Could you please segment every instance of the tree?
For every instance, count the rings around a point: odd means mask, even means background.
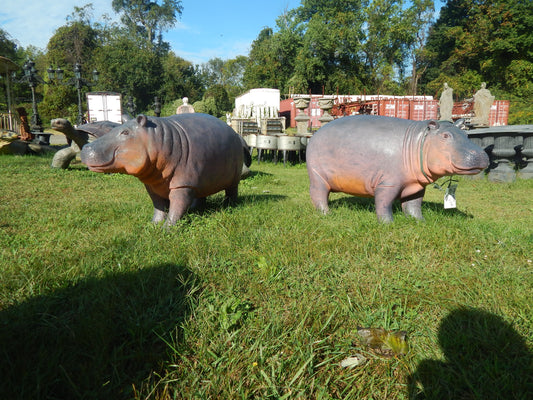
[[[403,8],[403,1],[391,0],[374,0],[364,8],[365,24],[365,37],[361,44],[362,57],[365,64],[365,81],[371,90],[380,93],[389,93],[400,90],[398,84],[403,79],[405,64],[408,59],[408,53],[409,49],[415,41],[418,26],[414,26],[414,20],[411,16],[409,10]]]
[[[491,87],[499,87],[505,90],[513,89],[502,77],[506,76],[506,71],[513,61],[522,60],[528,62],[533,62],[533,38],[531,34],[533,27],[533,16],[530,2],[526,0],[496,0],[491,2],[474,0],[449,0],[442,9],[439,18],[433,27],[427,45],[432,55],[428,67],[428,72],[425,79],[430,81],[436,78],[441,72],[445,72],[449,75],[460,75],[469,70],[477,72]]]
[[[163,58],[157,53],[153,52],[149,44],[143,39],[129,35],[123,31],[117,31],[113,37],[95,51],[94,59],[100,73],[99,85],[111,91],[115,91],[134,98],[138,110],[146,110],[153,102],[155,97],[159,95],[160,88],[165,85],[163,79],[166,79],[163,68]]]
[[[184,97],[188,97],[191,104],[198,100],[200,100],[203,94],[203,87],[201,78],[195,66],[191,63],[177,56],[173,52],[169,52],[162,60],[163,75],[162,84],[159,93],[160,98],[163,103],[168,103],[176,100],[180,100]]]
[[[298,21],[304,25],[300,29],[304,34],[301,46],[297,55],[293,74],[291,81],[296,91],[305,91],[310,90],[315,93],[320,93],[324,90],[331,92],[337,89],[344,92],[358,89],[359,83],[357,77],[362,75],[363,70],[359,57],[360,44],[363,33],[362,2],[358,0],[303,0],[301,6],[296,10]]]
[[[93,55],[99,44],[99,32],[91,26],[92,4],[81,7],[74,7],[74,12],[67,16],[65,25],[58,28],[48,42],[45,60],[48,66],[59,67],[64,70],[64,80],[67,81],[74,76],[74,67],[77,62],[81,65],[85,74],[94,68]],[[76,88],[72,85],[56,85],[47,85],[44,89],[45,96],[39,110],[45,117],[69,117],[74,121],[73,116],[77,115],[77,107],[72,106],[78,104]],[[42,68],[43,72],[49,67]]]
[[[425,71],[427,67],[427,62],[429,55],[425,46],[430,27],[433,20],[434,10],[434,4],[433,0],[413,0],[407,14],[408,20],[412,21],[410,26],[415,27],[415,39],[410,45],[411,69],[411,76],[409,86],[409,90],[410,94],[414,95],[418,94],[418,82]]]
[[[493,92],[500,97],[505,96],[512,100],[510,114],[520,111],[520,121],[526,122],[533,120],[533,89],[531,85],[533,78],[533,17],[530,0],[496,0],[492,1],[474,0],[449,0],[442,9],[440,16],[432,28],[426,46],[430,55],[427,72],[422,79],[423,84],[429,88],[437,86],[439,81],[446,80],[464,81],[466,76],[473,78],[470,83],[470,95],[481,82],[486,82]],[[510,117],[510,123],[518,121]]]
[[[154,44],[155,40],[158,39],[158,44],[162,44],[162,33],[174,26],[183,9],[181,4],[181,0],[164,0],[160,1],[140,0],[112,0],[112,6],[114,11],[122,14],[121,20],[128,29],[146,38],[150,44]]]
[[[14,61],[17,57],[17,51],[18,47],[16,43],[11,39],[9,33],[4,30],[0,27],[0,54],[5,57],[9,58]]]

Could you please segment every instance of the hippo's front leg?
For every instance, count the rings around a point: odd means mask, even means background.
[[[406,198],[402,199],[402,208],[403,212],[406,216],[410,216],[415,218],[415,219],[423,221],[424,220],[421,209],[422,201],[425,193],[425,189],[424,189],[414,195],[410,196]]]
[[[196,198],[194,190],[190,188],[178,188],[174,189],[171,189],[169,195],[169,209],[167,218],[164,226],[170,226],[175,224],[187,211],[193,204]]]
[[[379,222],[388,223],[392,222],[393,220],[392,206],[394,201],[397,197],[401,189],[396,186],[381,184],[376,187],[374,196],[376,212],[377,216]]]
[[[164,221],[167,215],[167,211],[169,207],[169,200],[161,197],[154,192],[147,184],[145,186],[154,206],[154,215],[153,213],[152,223],[158,223]]]

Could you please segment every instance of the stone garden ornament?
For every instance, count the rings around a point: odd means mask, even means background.
[[[489,159],[485,151],[469,140],[465,133],[450,122],[422,121],[414,121],[382,116],[360,115],[340,118],[319,129],[310,140],[307,149],[307,168],[310,181],[310,196],[315,207],[324,213],[328,213],[328,198],[330,192],[340,192],[363,197],[374,197],[378,221],[389,222],[393,221],[392,206],[394,199],[399,199],[404,213],[422,221],[421,206],[426,186],[447,175],[470,175],[479,173],[488,167]]]
[[[210,115],[198,113],[189,113],[160,118],[140,115],[135,119],[117,127],[102,137],[84,146],[81,152],[81,159],[92,171],[110,173],[122,173],[135,176],[144,183],[154,207],[153,223],[164,222],[165,226],[174,225],[187,211],[190,207],[204,201],[207,196],[224,190],[228,200],[233,201],[237,199],[238,189],[244,162],[248,167],[251,163],[251,157],[247,145],[233,129],[220,120]]]
[[[70,163],[80,152],[84,145],[93,139],[102,136],[120,124],[109,121],[102,121],[81,125],[75,129],[66,118],[56,118],[51,121],[51,128],[64,134],[71,142],[70,146],[57,151],[54,156],[51,164],[52,168],[58,168],[65,169],[69,167]]]

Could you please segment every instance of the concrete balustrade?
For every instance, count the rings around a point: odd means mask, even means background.
[[[466,131],[470,139],[484,149],[490,157],[490,165],[487,172],[487,177],[490,181],[497,182],[513,182],[516,178],[525,179],[533,179],[533,125],[508,125],[495,127],[476,129]],[[481,173],[478,177],[484,177]]]

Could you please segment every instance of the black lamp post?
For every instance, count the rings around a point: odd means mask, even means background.
[[[28,60],[23,67],[24,75],[18,82],[26,82],[29,86],[31,90],[32,96],[32,111],[31,124],[30,128],[32,131],[36,131],[43,132],[42,122],[38,112],[35,93],[35,89],[38,83],[46,83],[38,74],[38,72],[35,67],[35,63],[31,60]]]
[[[78,62],[74,66],[74,77],[70,79],[63,84],[75,86],[77,90],[78,100],[78,108],[77,125],[83,124],[83,114],[82,99],[82,95],[81,91],[84,86],[89,88],[95,85],[98,80],[99,76],[99,72],[95,69],[92,73],[93,82],[90,82],[82,78],[82,66]],[[55,71],[51,66],[47,70],[50,81],[51,80],[57,79],[58,82],[62,83],[64,73],[62,69],[58,67]]]
[[[161,104],[159,101],[158,97],[155,97],[154,100],[153,109],[154,107],[154,113],[156,117],[160,117],[161,109]]]
[[[132,96],[128,96],[128,100],[126,104],[128,110],[131,116],[134,116],[135,114],[136,105],[135,104]]]

